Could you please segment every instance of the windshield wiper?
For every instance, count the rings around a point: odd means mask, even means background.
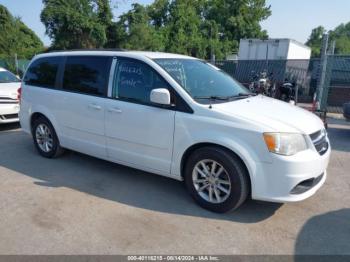
[[[192,98],[196,99],[200,99],[213,100],[229,100],[230,98],[230,96],[195,96]]]
[[[257,94],[251,93],[238,93],[240,94],[229,96],[195,96],[194,99],[199,99],[216,100],[225,100],[244,98],[254,96],[258,95]]]
[[[239,94],[227,97],[230,99],[243,99],[248,97],[257,96],[257,94],[253,93],[239,93]]]

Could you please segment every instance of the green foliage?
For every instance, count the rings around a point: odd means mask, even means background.
[[[52,49],[67,49],[94,48],[103,47],[106,42],[107,42],[106,29],[111,18],[111,12],[105,16],[103,12],[110,10],[108,1],[78,0],[43,0],[44,8],[41,14],[41,20],[46,28],[46,32],[53,41]]]
[[[239,38],[267,38],[267,33],[261,29],[260,22],[265,19],[271,14],[270,7],[266,7],[266,0],[156,0],[150,5],[133,4],[131,10],[121,15],[116,22],[113,18],[109,0],[43,0],[44,6],[41,16],[41,20],[45,24],[47,33],[53,40],[53,48],[58,49],[81,48],[97,48],[102,47],[138,50],[165,51],[185,54],[208,59],[214,53],[218,59],[223,59],[226,55],[237,51]]]
[[[118,38],[119,36],[119,44],[117,47],[128,49],[139,50],[146,50],[157,51],[164,50],[163,42],[164,43],[162,38],[163,36],[160,32],[155,29],[155,27],[150,24],[150,19],[147,8],[144,6],[136,3],[132,5],[132,9],[126,13],[120,16],[120,18],[116,25],[117,33]]]
[[[349,23],[340,25],[333,30],[329,32],[329,38],[330,43],[334,41],[336,42],[335,54],[343,55],[346,54],[350,54],[350,21]],[[326,34],[326,30],[321,26],[318,27],[314,29],[313,29],[311,34],[306,44],[312,48],[312,56],[315,57],[319,57],[320,55],[321,48],[322,44],[322,37],[325,32]]]
[[[312,30],[312,32],[307,42],[306,43],[312,50],[312,57],[319,57],[320,55],[322,44],[322,42],[323,34],[327,32],[323,26],[320,26]]]
[[[116,46],[129,49],[142,50],[154,50],[172,52],[190,55],[206,59],[210,58],[212,53],[219,59],[224,59],[227,55],[238,51],[238,41],[242,38],[267,38],[267,33],[261,29],[260,22],[265,19],[271,14],[270,7],[266,7],[266,0],[260,0],[155,0],[151,5],[145,6],[138,4],[134,4],[131,10],[121,16],[116,28],[117,35],[120,40]]]
[[[0,59],[10,59],[10,62],[8,62],[13,68],[13,62],[16,53],[18,58],[26,58],[30,59],[34,55],[39,52],[43,51],[43,44],[40,39],[36,36],[34,32],[27,27],[20,19],[12,16],[5,6],[0,5]]]
[[[264,39],[267,38],[267,32],[261,29],[260,22],[268,18],[271,14],[270,6],[267,8],[265,0],[210,0],[206,2],[204,18],[212,21],[217,24],[218,30],[221,34],[220,39],[223,44],[221,48],[223,52],[228,52],[232,53],[237,51],[240,38],[260,38]]]
[[[186,0],[175,0],[170,4],[169,9],[169,19],[167,23],[168,36],[168,40],[166,44],[166,50],[170,52],[183,54],[190,55],[198,57],[205,57],[205,49],[206,45],[204,42],[204,36],[200,30],[201,24],[201,18],[198,13],[199,1],[194,0],[190,2]]]
[[[349,23],[340,25],[330,32],[330,37],[331,41],[336,41],[336,45],[335,52],[337,54],[343,55],[345,54],[349,55],[350,53],[350,21]]]

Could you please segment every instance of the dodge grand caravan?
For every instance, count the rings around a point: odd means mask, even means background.
[[[227,74],[205,61],[181,55],[149,52],[85,51],[72,51],[38,55],[32,61],[22,82],[20,120],[23,130],[32,135],[35,146],[43,157],[51,158],[59,156],[66,148],[124,165],[184,181],[189,192],[196,202],[203,207],[216,212],[224,212],[237,208],[249,197],[254,199],[277,202],[290,202],[303,200],[314,194],[324,183],[327,175],[326,171],[331,151],[327,134],[320,119],[311,113],[284,102],[251,93]]]

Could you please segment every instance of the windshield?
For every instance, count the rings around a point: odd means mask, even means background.
[[[220,103],[252,94],[243,86],[226,73],[205,61],[192,59],[155,59],[153,60],[169,73],[174,79],[179,84],[199,103]]]
[[[20,80],[13,74],[8,71],[0,71],[0,83],[5,83],[20,82]]]

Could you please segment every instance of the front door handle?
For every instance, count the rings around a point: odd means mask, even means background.
[[[96,104],[89,104],[88,107],[96,110],[101,110],[102,108],[102,107]]]
[[[113,113],[122,113],[122,110],[120,108],[114,107],[113,108],[109,108],[108,111],[108,112]]]

